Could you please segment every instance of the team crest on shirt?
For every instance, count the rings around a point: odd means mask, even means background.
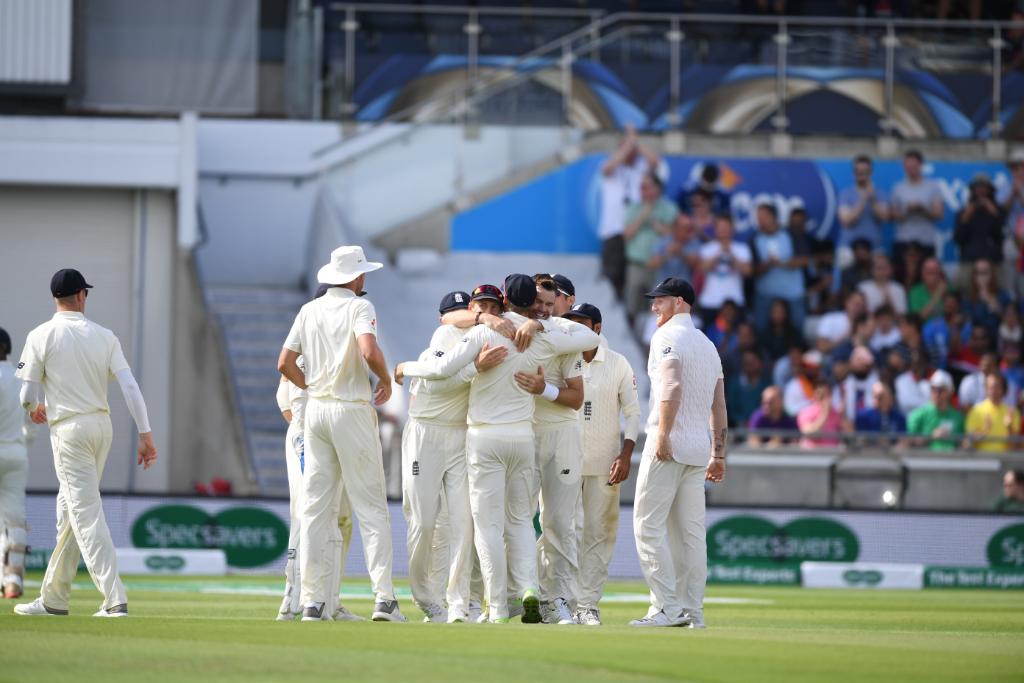
[[[435,357],[440,358],[444,356],[445,352],[441,350],[439,350],[434,352]]]
[[[371,328],[372,326],[375,330],[376,328],[376,320],[375,318],[371,320]]]
[[[25,363],[23,362],[19,362],[17,366],[18,371],[19,370],[24,368],[23,367],[25,366]]]
[[[664,356],[672,351],[672,347],[671,346],[667,346],[663,348],[662,353]]]
[[[583,360],[579,359],[575,361],[575,370],[581,370],[582,368],[582,361]]]
[[[632,382],[634,390],[635,388],[636,390],[638,385],[635,373],[632,377]]]

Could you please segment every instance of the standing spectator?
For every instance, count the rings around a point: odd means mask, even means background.
[[[716,214],[711,210],[711,196],[702,190],[697,190],[691,197],[691,203],[692,207],[690,215],[695,227],[696,234],[702,242],[714,239],[715,225],[715,218]]]
[[[904,262],[904,254],[909,244],[915,243],[920,246],[926,257],[935,256],[938,233],[936,225],[943,218],[944,208],[939,184],[922,176],[923,156],[918,150],[910,150],[905,153],[903,162],[906,178],[895,185],[892,191],[892,217],[896,224],[896,231],[894,249],[894,260],[902,270]]]
[[[859,283],[858,288],[865,296],[869,312],[873,313],[883,305],[890,305],[897,314],[904,315],[907,311],[907,302],[905,289],[902,285],[892,279],[893,271],[890,260],[885,254],[877,253],[873,256],[872,279]]]
[[[864,346],[857,346],[850,357],[850,374],[836,386],[834,402],[845,408],[845,417],[853,423],[860,410],[875,407],[872,388],[878,381],[878,375],[874,367],[874,357],[869,349]]]
[[[999,356],[993,352],[986,352],[981,357],[978,370],[964,377],[961,381],[958,391],[959,406],[961,410],[966,411],[985,400],[987,393],[987,377],[994,374],[1001,374],[999,364]],[[1018,385],[1011,383],[1007,380],[1008,389],[1005,393],[1004,402],[1011,407],[1016,404],[1016,398],[1018,391]]]
[[[1010,156],[1008,164],[1011,176],[1011,182],[1002,188],[997,199],[1006,216],[1004,247],[1004,259],[1003,277],[1004,285],[1016,300],[1024,294],[1024,148],[1014,151]],[[1024,29],[1016,29],[1020,39],[1024,39]],[[1024,22],[1024,12],[1017,12],[1017,16]],[[1024,61],[1024,50],[1020,54]]]
[[[817,239],[807,233],[807,211],[801,202],[795,206],[791,206],[787,230],[793,243],[794,253],[794,264],[802,268],[805,292],[805,311],[810,314],[819,314],[825,310],[831,298],[834,263],[833,258],[834,249],[831,242]]]
[[[874,404],[874,408],[865,408],[858,411],[855,420],[855,429],[859,432],[888,433],[905,433],[907,429],[906,419],[902,412],[896,407],[893,395],[888,386],[882,382],[875,382],[871,388],[871,394]]]
[[[1003,227],[1006,215],[1002,207],[997,204],[995,197],[995,189],[988,175],[984,173],[976,173],[969,184],[969,196],[962,210],[957,214],[953,238],[960,250],[960,264],[971,264],[984,260],[992,264],[998,264],[1002,261],[1003,249]]]
[[[644,294],[650,287],[653,274],[648,265],[655,252],[659,240],[671,233],[678,212],[674,204],[663,197],[663,185],[655,173],[647,173],[641,183],[641,201],[633,204],[626,210],[626,225],[624,230],[626,266],[625,291],[625,301],[630,321],[648,308]]]
[[[813,449],[825,447],[835,447],[841,444],[838,434],[844,431],[849,431],[847,422],[842,413],[833,406],[832,395],[832,389],[827,380],[820,378],[814,384],[813,400],[801,410],[797,416],[797,422],[800,432],[804,435],[800,443],[802,449]]]
[[[931,401],[915,410],[910,414],[908,422],[908,433],[924,437],[918,440],[918,445],[927,445],[931,451],[946,451],[955,449],[959,440],[952,437],[960,437],[964,432],[964,419],[962,413],[952,406],[953,386],[952,376],[942,370],[936,370],[930,378],[931,394]]]
[[[932,374],[932,369],[926,355],[920,351],[914,351],[911,355],[910,368],[905,372],[897,377],[895,383],[896,399],[898,407],[904,414],[909,416],[914,410],[927,403],[930,397],[931,387],[929,380]]]
[[[731,300],[741,306],[745,305],[743,279],[750,276],[752,272],[752,257],[750,248],[746,245],[734,241],[734,228],[731,216],[724,214],[715,217],[715,239],[702,246],[700,253],[700,269],[706,279],[698,301],[704,320],[711,320],[714,316],[707,313],[721,307],[726,300]]]
[[[872,264],[873,248],[870,241],[864,238],[857,238],[851,243],[852,255],[852,262],[840,271],[840,292],[844,297],[856,290],[861,283],[870,279],[872,274]]]
[[[1010,296],[1000,288],[996,271],[992,263],[984,259],[979,259],[973,265],[966,297],[963,301],[963,309],[966,316],[973,326],[982,326],[986,328],[991,338],[997,338],[1003,310],[1010,302]]]
[[[782,393],[777,386],[769,386],[762,391],[761,398],[761,405],[751,416],[749,422],[749,429],[753,431],[797,431],[797,424],[795,418],[787,414],[784,410]],[[754,447],[765,447],[772,448],[781,446],[788,440],[780,434],[771,436],[752,434],[749,438],[749,444]]]
[[[731,198],[729,192],[724,189],[719,182],[720,174],[718,165],[710,161],[704,163],[698,180],[684,182],[677,195],[677,204],[680,212],[689,212],[693,210],[692,197],[699,192],[707,200],[711,214],[730,212],[731,208]]]
[[[807,406],[811,404],[814,399],[816,382],[820,379],[820,370],[822,359],[820,352],[812,350],[804,353],[799,364],[794,370],[793,377],[786,383],[784,391],[784,408],[788,414],[795,417]]]
[[[942,267],[938,259],[933,257],[925,260],[921,269],[921,281],[910,290],[908,303],[910,312],[918,314],[925,321],[941,315],[941,303],[943,295],[947,292],[948,286]]]
[[[1016,306],[1010,305],[1004,309],[1002,320],[998,330],[997,343],[999,349],[1002,350],[1008,346],[1019,346],[1024,340],[1024,331],[1021,326],[1020,313]]]
[[[726,379],[726,400],[730,424],[734,426],[747,424],[751,416],[761,403],[762,392],[769,387],[770,383],[765,374],[762,358],[755,349],[748,348],[742,352],[741,371]]]
[[[882,241],[882,224],[889,219],[889,209],[884,191],[875,187],[872,177],[873,165],[872,160],[864,154],[855,158],[853,162],[854,185],[843,189],[839,197],[839,213],[840,229],[837,241],[840,264],[848,263],[851,258],[850,248],[856,240],[865,240],[870,244],[869,249],[880,248]]]
[[[697,236],[693,220],[686,213],[679,213],[676,217],[672,233],[663,237],[656,247],[655,252],[648,264],[649,268],[656,273],[655,281],[660,282],[667,278],[677,278],[694,282],[694,272],[699,262],[701,242]]]
[[[640,201],[640,188],[643,177],[649,172],[655,172],[663,184],[668,178],[668,166],[657,154],[640,144],[634,127],[627,124],[624,137],[615,153],[601,166],[601,214],[598,234],[602,242],[602,273],[611,283],[618,297],[622,299],[625,282],[625,243],[623,232],[626,224],[625,213],[629,205]]]
[[[944,368],[947,364],[950,355],[959,351],[963,343],[971,333],[971,324],[964,316],[960,307],[960,300],[955,292],[947,292],[943,297],[943,312],[941,317],[935,318],[924,325],[922,332],[923,340],[938,367]]]
[[[1020,433],[1020,415],[1015,407],[1006,405],[1004,401],[1007,391],[1007,382],[1003,376],[997,373],[985,377],[986,399],[972,408],[967,415],[966,430],[976,450],[986,452],[1002,452],[1018,449],[1017,444],[1009,441],[1007,437],[1018,437]]]
[[[819,320],[817,328],[817,347],[823,351],[828,352],[849,337],[857,320],[867,315],[867,299],[861,291],[855,290],[846,297],[844,304],[844,310],[832,312],[825,315]]]
[[[1003,495],[993,504],[993,511],[999,513],[1024,514],[1024,470],[1016,469],[1005,472],[1003,480]]]
[[[789,232],[781,230],[776,207],[772,204],[761,204],[757,209],[758,232],[753,241],[757,277],[754,303],[755,325],[759,333],[763,333],[767,327],[771,302],[777,298],[786,300],[790,308],[790,315],[794,325],[798,330],[802,329],[805,315],[803,266],[807,258],[797,256]]]
[[[801,343],[803,338],[801,333],[793,325],[790,315],[788,302],[784,299],[778,298],[772,302],[769,312],[769,318],[766,332],[762,336],[762,345],[774,362],[785,355],[787,350]]]

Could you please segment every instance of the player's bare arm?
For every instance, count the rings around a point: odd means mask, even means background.
[[[582,377],[566,378],[566,387],[558,388],[546,383],[543,368],[538,366],[537,373],[516,372],[514,377],[518,386],[529,393],[537,395],[544,395],[547,390],[555,398],[548,398],[553,402],[578,411],[583,406],[584,394]]]
[[[297,361],[301,354],[288,348],[282,348],[278,362],[277,369],[286,379],[302,389],[306,389],[307,387],[304,374],[298,366]]]
[[[716,384],[714,400],[712,406],[711,423],[713,452],[707,467],[706,480],[716,483],[723,482],[726,470],[726,451],[728,435],[727,420],[727,412],[723,380],[719,379]]]
[[[612,486],[624,482],[629,476],[633,452],[635,447],[635,441],[631,439],[625,439],[620,453],[613,462],[609,474],[608,485]]]
[[[441,316],[440,323],[449,324],[461,329],[468,329],[481,324],[510,339],[515,339],[516,329],[514,324],[502,317],[482,312],[474,312],[470,310],[458,310],[447,312]]]

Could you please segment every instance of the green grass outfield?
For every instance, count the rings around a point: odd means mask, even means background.
[[[69,618],[17,617],[11,611],[14,601],[7,601],[0,613],[0,681],[112,682],[219,681],[467,681],[587,682],[592,681],[858,681],[1024,681],[1024,592],[942,590],[873,592],[715,586],[708,591],[707,630],[629,628],[625,622],[646,612],[641,583],[612,583],[607,587],[614,600],[601,609],[606,626],[598,628],[511,624],[507,625],[274,622],[279,582],[271,577],[236,577],[203,579],[127,577],[131,614],[129,619],[91,619],[101,598],[80,575]],[[366,579],[347,580],[345,605],[366,616],[372,607]],[[407,616],[421,618],[403,591],[399,596]],[[25,598],[34,600],[39,589],[32,587]]]

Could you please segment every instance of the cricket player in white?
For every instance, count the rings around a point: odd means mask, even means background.
[[[145,403],[115,334],[84,317],[89,285],[76,269],[59,270],[51,280],[51,293],[56,300],[57,314],[29,333],[16,374],[24,382],[20,401],[37,425],[49,421],[52,450],[59,487],[57,499],[57,538],[37,601],[15,607],[17,615],[68,615],[71,585],[81,555],[95,585],[105,597],[97,617],[125,617],[128,613],[126,592],[117,572],[115,549],[103,514],[99,484],[113,437],[106,391],[110,379],[116,377],[139,432],[138,463],[148,469],[157,457]],[[41,404],[40,388],[45,395],[45,404]]]
[[[362,297],[365,274],[380,269],[382,264],[367,261],[360,246],[342,246],[332,252],[330,262],[318,271],[318,282],[333,285],[324,296],[302,306],[279,356],[278,370],[293,383],[307,391],[304,438],[305,453],[300,540],[301,601],[304,607],[303,621],[332,620],[329,609],[336,593],[333,581],[341,548],[337,532],[338,496],[342,488],[348,495],[363,538],[365,557],[376,599],[372,618],[376,621],[405,621],[395,599],[392,578],[392,546],[377,415],[371,403],[370,370],[379,378],[371,400],[379,406],[391,397],[392,386],[383,353],[377,343],[376,314],[372,302]],[[305,374],[296,366],[299,354],[305,357]]]
[[[646,430],[647,437],[639,470],[634,507],[634,529],[640,565],[651,592],[651,606],[646,616],[631,622],[633,626],[675,626],[704,627],[703,602],[707,571],[704,481],[721,482],[724,477],[727,428],[723,378],[720,358],[714,344],[694,326],[689,312],[696,296],[688,281],[668,277],[649,293],[658,328],[651,341],[648,369],[651,383],[650,411]]]
[[[444,380],[414,379],[410,385],[409,419],[402,434],[403,509],[408,525],[407,539],[410,584],[414,600],[423,611],[427,622],[465,622],[468,618],[470,583],[473,560],[472,527],[466,461],[466,423],[469,400],[470,383],[479,371],[485,371],[502,362],[508,353],[502,346],[483,350],[475,363],[469,364],[454,376]],[[445,611],[433,577],[435,530],[443,502],[445,506],[447,528],[444,533],[448,574]],[[419,356],[421,362],[451,351],[465,335],[464,331],[452,325],[442,325],[434,332],[429,347]],[[439,312],[442,316],[451,311],[468,309],[471,297],[467,292],[457,291],[447,294],[441,301]]]
[[[476,546],[479,554],[491,622],[503,623],[509,620],[508,597],[510,587],[522,597],[524,623],[538,623],[540,618],[534,534],[531,522],[538,490],[535,466],[533,429],[534,401],[532,395],[520,389],[513,378],[516,371],[531,371],[549,359],[567,353],[576,353],[595,347],[600,339],[585,327],[572,336],[553,330],[544,330],[540,324],[527,318],[536,299],[536,286],[530,276],[515,274],[506,278],[506,318],[519,326],[524,335],[536,334],[528,348],[519,349],[498,333],[482,325],[474,327],[452,351],[428,361],[402,363],[396,369],[396,381],[401,382],[404,376],[437,379],[450,377],[472,362],[486,345],[493,347],[502,346],[509,351],[508,360],[492,369],[478,374],[471,384],[468,417],[467,447],[471,504]]]
[[[27,548],[27,535],[25,515],[25,493],[28,469],[27,456],[28,428],[26,416],[19,399],[21,383],[15,376],[15,369],[8,360],[12,345],[8,333],[0,327],[0,557],[2,564],[2,589],[4,598],[18,598],[23,594],[25,555]]]
[[[583,353],[583,374],[585,401],[579,416],[583,431],[582,503],[577,523],[577,533],[580,540],[580,574],[578,604],[574,617],[578,624],[601,625],[599,606],[617,536],[620,504],[620,484],[628,478],[633,451],[640,427],[640,412],[635,375],[626,358],[603,343],[597,349]],[[590,304],[575,304],[564,317],[583,324],[600,334],[602,327],[601,310]],[[622,444],[620,449],[620,413],[625,419]]]

